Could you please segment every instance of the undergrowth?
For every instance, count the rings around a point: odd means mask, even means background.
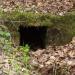
[[[53,70],[51,75],[70,75],[70,66],[69,66],[66,64],[59,66],[60,65],[56,64],[56,61],[53,66]]]
[[[8,12],[0,11],[0,18],[5,22],[3,22],[5,26],[7,26],[10,31],[13,30],[11,31],[16,31],[16,33],[19,29],[20,24],[22,26],[27,26],[25,27],[32,26],[42,26],[49,27],[47,28],[51,30],[52,29],[56,29],[60,32],[56,35],[53,34],[57,32],[55,32],[53,33],[50,38],[53,38],[57,40],[50,39],[48,40],[53,40],[52,44],[53,42],[54,44],[56,42],[56,43],[57,45],[58,42],[57,43],[56,41],[61,41],[59,42],[59,45],[62,41],[62,40],[66,42],[66,41],[68,38],[71,39],[72,39],[72,38],[75,34],[75,11],[68,13],[62,16],[50,14],[51,13],[44,13],[46,14],[41,13],[27,12],[23,12],[15,10],[15,11]]]
[[[70,35],[70,36],[74,36],[75,34],[75,12],[66,14],[63,16],[52,15],[48,13],[46,14],[39,13],[27,12],[23,12],[25,13],[16,11],[5,13],[7,12],[0,11],[0,17],[3,21],[4,19],[4,21],[5,26],[9,27],[9,29],[13,28],[14,30],[14,28],[18,30],[18,28],[20,25],[27,26],[46,26],[53,29],[53,28],[58,30],[59,32],[63,32],[61,33],[63,36],[61,36],[61,37],[64,41],[65,39],[64,37],[64,40],[63,37],[64,35],[62,33],[66,33]],[[6,29],[4,26],[4,25],[0,25],[0,39],[3,39],[1,40],[0,41],[0,46],[2,49],[8,51],[6,50],[11,50],[11,42],[7,41],[10,39],[11,39],[11,37],[8,31],[1,30],[3,29],[1,28]],[[29,65],[28,63],[30,58],[29,55],[29,53],[30,47],[27,45],[20,47],[20,49],[23,53],[21,54],[23,54],[22,59],[23,63],[24,63],[26,68],[28,69]],[[59,74],[63,75],[67,75],[69,74],[65,74],[68,73],[68,69],[67,67],[61,68],[63,67],[57,68],[59,67],[55,65],[53,69],[53,75],[61,75]],[[56,37],[54,36],[55,37],[54,40],[55,38],[54,42],[55,40],[59,41],[59,38],[57,38],[59,35],[59,33],[57,37],[57,34]],[[17,72],[19,68],[19,66],[17,64],[15,65]],[[26,75],[28,75],[28,70],[27,73]]]
[[[28,67],[28,63],[30,58],[29,56],[29,52],[30,48],[28,44],[24,45],[26,46],[21,46],[20,49],[23,53],[23,59],[22,59],[26,66],[27,67]]]
[[[2,50],[3,55],[2,56],[5,55],[6,57],[8,57],[7,59],[4,59],[8,61],[8,64],[12,66],[11,70],[7,69],[7,72],[6,73],[7,73],[7,75],[11,75],[11,72],[15,72],[16,73],[16,75],[18,75],[18,73],[20,73],[22,68],[21,64],[24,64],[23,68],[24,68],[24,72],[23,72],[23,75],[29,75],[29,63],[28,63],[30,58],[29,56],[29,54],[28,54],[30,49],[28,45],[27,45],[20,47],[20,50],[19,47],[14,47],[14,44],[12,43],[12,41],[11,41],[11,35],[10,32],[8,31],[8,28],[6,26],[3,25],[0,25],[0,50]],[[19,54],[19,51],[21,51],[22,52],[22,56],[20,55],[20,57],[17,57],[17,54]],[[21,60],[20,62],[18,61],[18,59]],[[20,57],[22,57],[22,61]],[[19,63],[21,63],[19,64]],[[5,70],[4,71],[5,71]]]

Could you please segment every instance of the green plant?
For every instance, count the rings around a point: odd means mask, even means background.
[[[21,50],[23,51],[23,62],[25,63],[26,67],[27,67],[29,59],[30,59],[29,54],[29,52],[30,48],[28,44],[24,45],[26,46],[21,46]]]
[[[51,40],[52,41],[52,43],[52,44],[55,43],[59,45],[61,45],[71,41],[72,38],[75,34],[75,11],[73,12],[68,13],[63,16],[54,15],[49,13],[44,13],[46,14],[41,13],[27,12],[16,11],[18,10],[10,12],[4,12],[0,11],[0,19],[1,17],[4,22],[5,26],[9,26],[7,27],[13,31],[14,30],[18,31],[16,30],[18,30],[20,25],[28,27],[29,26],[44,26],[50,29],[56,29],[60,32],[56,34],[58,35],[54,34],[56,35],[51,35],[51,37],[49,38],[53,38],[48,40],[48,41]],[[48,38],[50,36],[49,34]],[[52,40],[54,39],[54,40],[53,42]],[[62,42],[64,43],[61,43]]]
[[[29,75],[29,69],[28,69],[30,65],[28,64],[30,57],[29,56],[29,52],[30,48],[28,44],[24,45],[26,46],[21,46],[20,49],[22,51],[23,55],[22,60],[25,65],[25,71],[24,75]]]
[[[0,25],[0,48],[5,51],[8,52],[8,51],[12,51],[12,45],[10,32],[9,32],[7,27],[3,25]]]

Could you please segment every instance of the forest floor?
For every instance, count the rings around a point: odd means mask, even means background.
[[[5,27],[1,25],[0,28],[0,75],[75,75],[75,37],[73,38],[71,42],[63,46],[54,46],[56,47],[50,46],[46,47],[46,49],[37,49],[36,51],[32,50],[30,50],[28,46],[24,47],[20,47],[22,48],[14,46],[14,44],[12,44],[11,39],[10,33],[6,30],[5,31],[1,29],[5,28],[6,29]]]
[[[51,46],[49,46],[45,49],[39,49],[36,51],[31,51],[29,52],[30,56],[29,66],[30,65],[32,66],[30,70],[30,71],[27,69],[22,61],[22,52],[18,50],[20,49],[16,48],[13,48],[13,52],[7,52],[0,49],[0,75],[75,75],[75,41],[73,40],[72,42],[64,46],[57,46],[55,49]]]
[[[60,15],[62,15],[73,10],[75,10],[75,1],[73,0],[1,0],[0,3],[0,9],[2,9],[6,12],[9,11],[17,9],[15,10],[21,10],[23,13],[24,11],[27,12],[25,11],[29,12],[27,11],[31,12],[29,11],[37,13],[41,12],[44,13],[50,13]]]
[[[25,67],[24,63],[21,61],[21,55],[18,54],[21,52],[17,52],[13,51],[13,53],[6,52],[0,49],[0,75],[27,75],[28,71]],[[15,48],[14,49],[15,51]],[[14,52],[15,52],[15,53],[14,54]]]
[[[39,49],[35,51],[29,51],[30,60],[28,64],[29,66],[30,64],[30,68],[27,69],[24,62],[23,61],[23,52],[18,49],[20,48],[11,46],[5,44],[2,39],[0,35],[0,75],[75,75],[75,38],[73,38],[73,39],[70,43],[63,46],[57,46],[55,47],[49,46],[45,49]],[[42,3],[41,2],[37,3],[37,9],[35,3],[33,6],[32,4],[34,3],[31,3],[30,7],[28,4],[28,8],[26,5],[25,11],[29,11],[32,10],[38,13],[38,11],[42,10],[40,11],[43,12],[41,11],[45,12],[43,13],[50,12],[55,14],[56,13],[60,15],[71,10],[70,9],[75,6],[74,3],[68,0],[61,0],[61,2],[59,2],[59,0],[54,1],[54,2],[51,0],[52,2],[53,3],[49,4],[51,2],[45,3],[46,2]],[[10,11],[16,8],[16,9],[21,7],[20,6],[20,5],[22,5],[21,8],[23,5],[23,3],[21,4],[19,2],[16,3],[14,0],[7,0],[2,2],[3,4],[0,4],[0,9],[2,8],[5,12]],[[7,49],[5,50],[2,48],[6,47]],[[1,45],[1,41],[3,42]],[[7,48],[9,47],[9,49]],[[0,2],[1,3],[1,0]],[[3,38],[4,40],[4,37]],[[6,41],[7,43],[7,40]],[[8,52],[7,50],[8,49]]]
[[[34,66],[34,70],[35,70],[39,73],[41,73],[41,75],[75,75],[75,37],[70,43],[63,46],[57,46],[54,48],[51,46],[46,47],[48,48],[41,50],[42,49],[38,49],[38,50],[34,52],[32,50],[31,55],[31,63],[30,64]],[[32,74],[32,75],[36,75],[35,74]],[[40,74],[36,74],[37,75],[38,75]]]
[[[10,34],[5,26],[1,25],[0,26],[0,75],[29,75],[28,72],[28,70],[25,65],[26,63],[23,62],[23,58],[24,60],[23,55],[23,50],[21,50],[22,48],[16,46],[15,48],[11,41],[11,37]]]

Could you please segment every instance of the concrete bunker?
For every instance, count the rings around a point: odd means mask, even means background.
[[[21,26],[19,27],[20,39],[20,45],[22,46],[26,44],[28,44],[29,45],[31,49],[40,49],[38,48],[44,49],[45,47],[46,42],[45,44],[45,42],[47,30],[47,27],[43,26],[34,27],[36,26],[26,27]]]

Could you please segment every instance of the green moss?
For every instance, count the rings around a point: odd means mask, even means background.
[[[15,27],[17,26],[17,27],[21,25],[26,26],[42,26],[55,27],[60,29],[64,29],[64,31],[67,27],[67,29],[70,28],[68,29],[73,28],[74,29],[75,24],[74,26],[75,22],[75,16],[73,12],[72,13],[68,13],[67,15],[62,16],[52,15],[48,13],[44,14],[40,13],[26,12],[23,13],[23,12],[14,11],[9,13],[4,12],[2,13],[1,11],[0,16],[1,18],[6,21],[5,24],[11,26],[11,25]]]
[[[63,40],[64,34],[67,36],[68,34],[68,38],[70,35],[70,37],[74,35],[75,35],[75,12],[71,12],[66,14],[63,16],[53,15],[49,13],[44,13],[46,14],[41,13],[27,12],[21,12],[17,11],[9,12],[8,13],[0,11],[0,18],[1,16],[2,20],[5,20],[4,24],[5,22],[5,26],[6,24],[9,28],[10,29],[13,31],[18,30],[18,29],[20,25],[25,26],[45,26],[49,28],[49,29],[53,29],[53,28],[58,30],[58,31],[63,33],[61,33],[63,36],[61,36],[61,40],[62,38]],[[57,36],[56,34],[54,37]],[[60,37],[59,38],[60,40]]]
[[[52,24],[51,20],[52,16],[49,14],[43,14],[30,12],[23,12],[25,13],[22,12],[14,11],[10,13],[3,13],[1,17],[2,17],[2,19],[7,21],[7,22],[10,26],[11,24],[13,25],[20,26],[18,25],[29,26],[52,26]]]

